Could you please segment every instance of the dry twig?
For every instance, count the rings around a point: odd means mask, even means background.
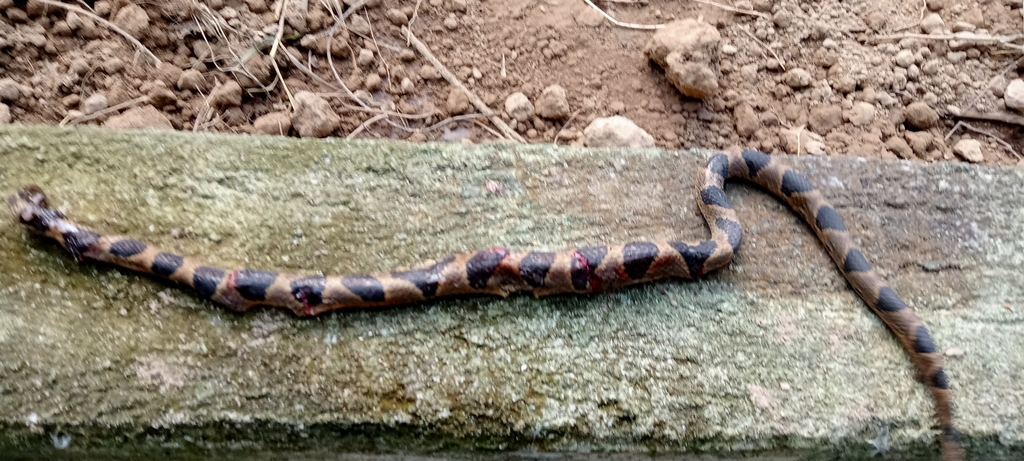
[[[472,104],[482,113],[488,116],[491,121],[502,133],[507,138],[520,143],[525,143],[524,139],[510,127],[496,114],[477,96],[471,91],[435,57],[428,47],[413,35],[411,31],[406,27],[402,27],[401,31],[406,37],[409,43],[413,45],[421,55],[425,57],[439,72],[449,83],[458,88],[465,93]]]
[[[944,139],[947,139],[961,126],[966,129],[989,137],[1004,147],[1017,158],[1021,158],[1021,156],[1009,143],[988,131],[977,128],[961,120],[957,122],[951,130],[947,134]]]
[[[103,25],[122,36],[130,42],[141,52],[149,57],[153,62],[154,66],[161,64],[161,61],[147,48],[138,40],[119,27],[91,12],[75,6],[52,0],[37,0],[42,3],[75,12],[79,14],[84,15]]]
[[[1012,124],[1024,127],[1024,116],[1021,116],[1010,113],[1002,112],[990,113],[986,114],[973,111],[968,111],[955,116],[958,118],[1000,122]]]
[[[388,116],[387,114],[381,113],[367,120],[362,123],[346,136],[346,139],[352,139],[358,134],[364,130],[370,125],[380,120],[387,118]]]

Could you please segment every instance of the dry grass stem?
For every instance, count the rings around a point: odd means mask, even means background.
[[[773,49],[769,47],[760,40],[754,35],[745,27],[739,27],[740,32],[741,31],[754,41],[765,50],[767,50],[776,60],[779,64],[783,71],[787,71],[786,70],[785,62],[775,53]],[[767,60],[767,55],[765,55],[763,51],[762,53]]]
[[[421,55],[429,61],[449,83],[458,88],[466,94],[472,104],[482,113],[488,116],[491,121],[506,138],[521,143],[525,143],[524,139],[510,127],[477,96],[471,91],[437,59],[427,46],[413,35],[411,31],[406,27],[402,27],[402,32],[406,37],[409,43],[413,45]]]
[[[742,9],[708,0],[693,0],[699,3],[706,4],[717,8],[736,13],[760,17],[763,18],[770,18],[770,16],[766,14],[757,11],[751,10]]]
[[[79,14],[84,15],[103,25],[122,36],[131,43],[141,52],[150,58],[155,66],[161,64],[161,61],[147,48],[138,40],[119,27],[91,12],[81,8],[52,0],[37,0],[41,3],[75,12]]]
[[[72,118],[67,116],[57,125],[59,126],[72,125],[97,119],[112,113],[150,101],[149,97],[144,95],[133,99],[84,116]]]
[[[386,114],[378,114],[362,123],[346,136],[346,139],[352,139],[358,134],[374,123],[380,120],[387,118],[389,116]]]
[[[655,30],[663,28],[665,26],[661,24],[655,25],[648,25],[629,23],[621,22],[614,18],[597,6],[590,0],[584,0],[588,5],[602,14],[608,21],[617,26],[627,28],[645,30]]]
[[[944,139],[948,139],[960,126],[970,131],[987,136],[1000,144],[1016,157],[1021,159],[1021,155],[1009,143],[988,131],[977,128],[961,120],[957,122]]]

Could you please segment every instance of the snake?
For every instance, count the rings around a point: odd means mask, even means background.
[[[242,312],[261,305],[287,309],[299,317],[313,316],[330,311],[414,304],[452,296],[530,294],[538,297],[561,294],[589,294],[667,278],[696,279],[729,265],[743,238],[737,214],[724,191],[725,180],[734,178],[749,181],[781,199],[807,222],[854,291],[898,339],[915,367],[915,378],[929,388],[934,401],[943,461],[964,460],[960,434],[954,426],[951,394],[942,358],[926,325],[876,272],[858,247],[840,215],[807,177],[765,153],[751,149],[731,148],[709,156],[695,186],[698,207],[710,230],[711,239],[696,241],[641,241],[623,244],[596,245],[555,251],[511,251],[500,246],[469,253],[460,253],[422,263],[405,270],[353,275],[300,275],[253,269],[224,269],[204,264],[200,260],[167,252],[132,237],[99,233],[72,221],[61,211],[51,208],[43,189],[34,185],[22,187],[7,201],[12,214],[30,230],[54,240],[79,262],[90,260],[111,264],[176,282],[231,310]]]

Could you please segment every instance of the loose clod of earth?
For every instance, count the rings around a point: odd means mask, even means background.
[[[471,117],[444,123],[447,118],[481,111],[443,73],[457,79],[528,142],[564,141],[586,146],[585,127],[612,114],[626,117],[663,147],[751,145],[767,152],[966,161],[991,164],[1024,164],[1018,123],[1024,107],[1020,62],[1008,50],[1022,45],[1015,37],[1021,28],[1020,2],[929,2],[923,15],[919,1],[888,1],[885,13],[858,3],[823,0],[811,8],[790,0],[741,1],[727,9],[714,3],[667,3],[607,11],[626,23],[666,25],[630,48],[606,41],[621,30],[588,4],[526,5],[519,2],[431,1],[405,4],[371,1],[339,23],[332,2],[285,2],[283,24],[266,0],[249,0],[230,5],[220,1],[174,0],[157,4],[109,1],[61,6],[40,0],[0,2],[0,15],[9,25],[0,32],[0,123],[78,123],[301,136],[343,136],[359,129],[358,136],[394,139],[454,139],[443,134],[459,126],[459,142],[481,142],[508,136]],[[441,69],[407,44],[400,28],[408,27],[438,56]],[[304,90],[321,97],[330,112],[298,110],[294,96]],[[290,110],[290,127],[275,121],[273,130],[257,119]],[[977,140],[980,151],[965,157],[952,147],[962,140]],[[974,113],[990,116],[966,128],[955,121]],[[283,39],[274,46],[280,22]],[[816,135],[806,141],[794,132]],[[128,36],[145,49],[135,50]],[[146,59],[151,51],[161,64]]]

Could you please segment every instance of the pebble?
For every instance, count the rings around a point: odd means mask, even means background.
[[[152,105],[143,105],[145,106],[134,107],[121,114],[110,117],[103,125],[110,128],[154,128],[173,129],[173,126],[165,115]]]
[[[741,136],[746,137],[752,136],[761,125],[756,112],[750,104],[745,102],[738,104],[734,110],[734,116],[737,133]]]
[[[407,24],[409,20],[408,16],[401,10],[394,8],[386,10],[385,15],[389,21],[393,24],[397,26],[401,26]]]
[[[544,89],[536,104],[536,111],[539,116],[547,119],[560,120],[566,119],[570,114],[570,110],[565,89],[559,85],[551,85]]]
[[[906,141],[901,137],[897,135],[889,138],[885,143],[887,149],[901,159],[910,159],[914,158],[912,149]]]
[[[874,105],[863,101],[859,101],[854,104],[850,111],[849,120],[852,125],[859,127],[868,125],[874,119],[876,112]]]
[[[469,98],[460,88],[452,87],[449,92],[446,102],[446,109],[450,115],[457,115],[465,113],[469,110],[470,104]]]
[[[419,69],[418,73],[421,78],[425,80],[437,80],[442,78],[440,72],[433,66],[429,64],[425,64]]]
[[[458,22],[456,18],[451,16],[448,16],[443,22],[444,26],[449,30],[454,30],[458,28]]]
[[[238,82],[234,80],[230,80],[225,83],[213,89],[209,97],[209,103],[213,106],[222,109],[241,105],[242,95],[242,89]]]
[[[408,77],[404,77],[401,82],[400,87],[402,94],[408,94],[413,93],[415,86],[412,80]]]
[[[270,135],[287,135],[292,125],[290,115],[284,110],[279,112],[272,112],[261,116],[256,119],[253,124],[256,133]]]
[[[461,12],[465,13],[468,9],[468,0],[451,0],[449,6],[453,11]]]
[[[932,146],[933,136],[928,131],[908,131],[903,134],[906,140],[913,151],[919,158],[925,158]]]
[[[954,153],[973,163],[981,163],[984,159],[981,148],[981,144],[978,140],[970,139],[962,139],[953,146]]]
[[[924,33],[929,34],[941,33],[944,23],[940,15],[936,13],[930,13],[923,18],[920,24],[921,29]]]
[[[382,84],[382,78],[378,74],[374,72],[369,74],[366,78],[364,84],[366,89],[372,92],[377,90],[381,88]]]
[[[0,101],[5,102],[15,101],[20,97],[20,88],[19,84],[10,78],[5,78],[0,81]]]
[[[784,74],[783,78],[785,83],[792,88],[803,88],[809,86],[812,82],[812,77],[808,71],[801,68],[794,68]]]
[[[653,137],[630,120],[621,116],[613,116],[604,118],[597,118],[586,127],[584,131],[587,146],[592,147],[654,147],[655,143]]]
[[[824,135],[841,125],[842,121],[842,111],[841,107],[830,105],[823,105],[816,107],[810,111],[808,122],[809,128],[816,133]]]
[[[534,113],[534,106],[522,92],[517,92],[508,96],[505,102],[505,110],[511,117],[521,122],[527,121]]]
[[[1009,82],[1004,91],[1003,97],[1006,106],[1009,108],[1024,112],[1024,80],[1018,78]]]
[[[907,124],[917,129],[926,130],[935,126],[939,123],[939,117],[935,110],[923,102],[914,102],[904,108],[903,113]]]
[[[373,64],[374,60],[374,55],[372,51],[368,49],[364,48],[360,49],[357,60],[358,65],[364,68],[368,67]]]
[[[0,102],[0,124],[6,124],[11,123],[12,117],[9,106]]]
[[[915,63],[915,59],[914,54],[911,50],[907,49],[903,49],[897,53],[894,59],[895,63],[900,67],[904,68],[908,68]]]
[[[189,69],[182,72],[176,83],[176,87],[181,90],[191,90],[201,92],[205,92],[207,89],[207,82],[200,71],[193,69]]]
[[[369,22],[363,17],[359,15],[352,15],[348,21],[348,26],[351,31],[356,33],[360,35],[369,36],[371,32],[371,28]]]
[[[295,107],[294,113],[291,117],[291,123],[301,137],[316,137],[320,138],[328,136],[339,126],[341,119],[335,112],[328,102],[319,96],[309,91],[299,91],[294,95]]]
[[[105,109],[108,107],[108,101],[105,95],[100,93],[96,93],[85,99],[81,104],[81,110],[84,115],[89,115]]]
[[[145,10],[138,5],[130,2],[128,5],[120,9],[113,20],[113,23],[122,29],[130,35],[138,37],[142,32],[149,27],[149,18]]]

